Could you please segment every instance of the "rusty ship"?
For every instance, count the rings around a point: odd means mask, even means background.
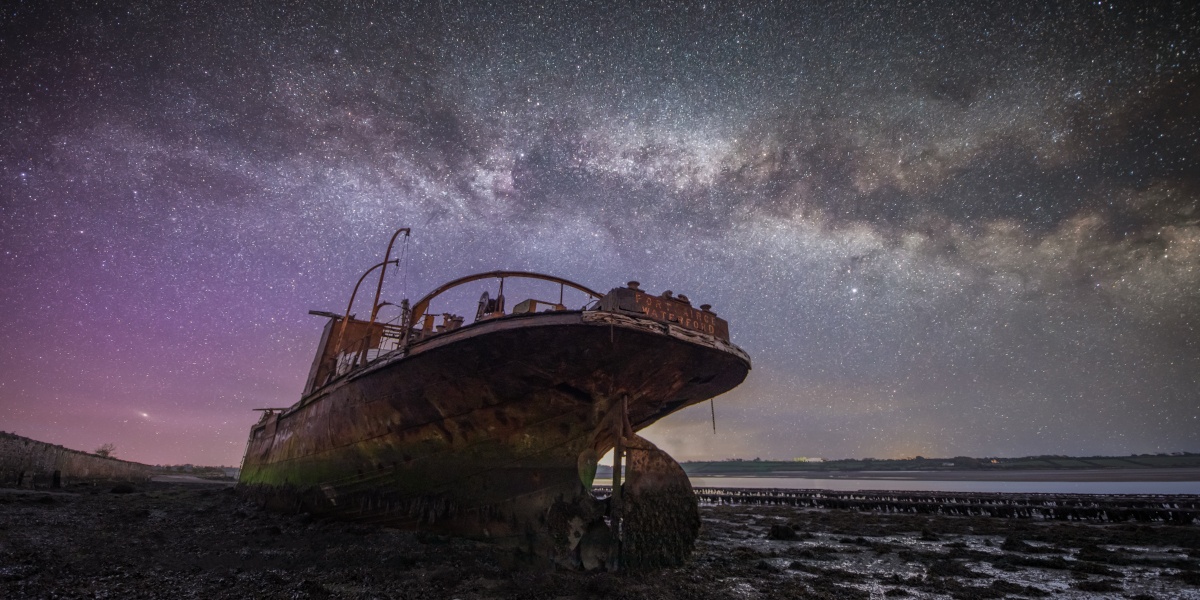
[[[289,407],[266,409],[249,434],[238,490],[269,508],[496,541],[569,566],[588,569],[672,565],[687,559],[700,528],[696,499],[680,465],[636,432],[669,414],[724,393],[743,382],[751,366],[749,356],[730,341],[728,323],[705,305],[694,307],[685,295],[647,293],[634,281],[603,294],[563,278],[531,272],[495,271],[458,278],[437,288],[410,305],[407,299],[394,306],[401,314],[388,323],[379,319],[381,291],[393,249],[402,228],[393,237],[383,261],[365,272],[358,283],[378,269],[379,279],[369,319],[350,314],[358,284],[344,313],[310,311],[327,319],[300,401]],[[498,293],[483,291],[473,320],[431,310],[439,300],[472,287],[498,285]],[[506,311],[505,281],[530,280],[557,288],[558,300],[523,299]],[[613,486],[593,489],[598,461],[611,450],[613,454]],[[581,308],[569,308],[563,301],[567,294],[584,299]]]

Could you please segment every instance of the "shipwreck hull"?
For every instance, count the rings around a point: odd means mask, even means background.
[[[679,409],[723,393],[741,383],[751,367],[743,351],[722,339],[656,320],[609,311],[560,311],[517,315],[484,321],[410,345],[402,356],[380,359],[364,370],[328,384],[281,413],[268,415],[251,432],[239,485],[243,492],[271,506],[381,524],[426,528],[442,532],[511,542],[537,550],[539,546],[572,547],[603,511],[589,494],[597,459],[615,445],[614,417],[624,401],[633,430],[640,429]]]

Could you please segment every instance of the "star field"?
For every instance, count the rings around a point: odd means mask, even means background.
[[[392,230],[413,227],[407,276],[388,279],[384,299],[415,298],[453,277],[495,269],[542,270],[603,291],[636,279],[649,291],[675,290],[714,307],[755,362],[747,383],[716,401],[717,436],[707,409],[686,409],[650,429],[647,435],[680,459],[1144,453],[1200,449],[1200,10],[1188,3],[1055,2],[971,6],[953,2],[486,3],[442,1],[324,8],[307,3],[17,2],[4,6],[0,24],[0,429],[85,450],[113,441],[120,457],[152,463],[238,464],[255,407],[286,406],[297,400],[323,325],[308,309],[341,311],[358,274],[379,260]]]

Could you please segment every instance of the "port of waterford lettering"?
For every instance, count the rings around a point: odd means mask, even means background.
[[[692,307],[683,302],[638,292],[635,296],[635,302],[638,308],[650,318],[677,323],[686,328],[695,330],[715,336],[720,335],[720,321],[714,313],[700,310]]]

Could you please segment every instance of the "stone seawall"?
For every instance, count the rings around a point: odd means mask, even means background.
[[[154,466],[98,456],[0,431],[0,486],[6,487],[43,488],[54,488],[76,482],[94,480],[127,481],[146,481],[154,474]]]

